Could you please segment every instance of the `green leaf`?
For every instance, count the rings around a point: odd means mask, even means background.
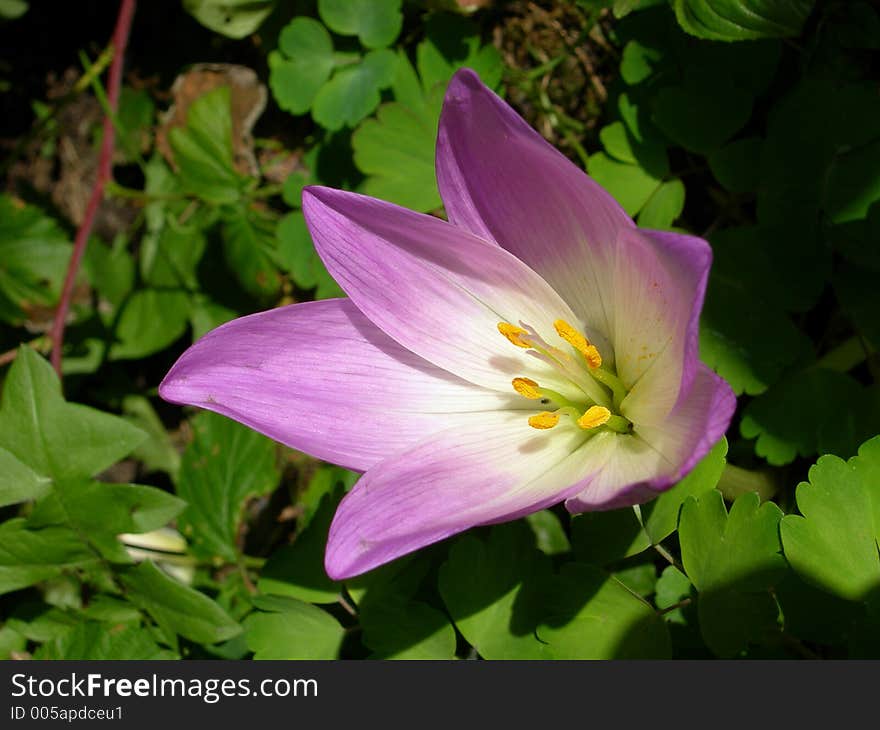
[[[382,105],[374,118],[365,120],[352,135],[352,143],[355,164],[367,177],[362,187],[363,193],[412,209],[425,212],[440,208],[442,204],[437,187],[434,165],[434,149],[439,118],[441,95],[433,94],[429,100],[423,99],[415,107],[396,102]],[[402,59],[397,64],[409,63]]]
[[[717,149],[710,154],[708,159],[709,167],[716,178],[728,191],[736,193],[744,193],[756,190],[760,179],[760,162],[764,139],[757,137],[749,137],[733,141]]]
[[[577,563],[565,564],[553,587],[544,600],[551,615],[538,626],[538,638],[547,644],[546,651],[553,659],[608,659],[669,658],[671,651],[669,633],[664,621],[643,599],[633,593],[619,581],[596,567]]]
[[[19,203],[8,195],[0,195],[0,319],[13,324],[21,324],[27,317],[27,311],[33,307],[50,307],[57,303],[71,251],[71,246],[65,234],[54,220],[44,215],[38,208]]]
[[[272,11],[275,5],[275,0],[184,0],[183,5],[185,10],[193,16],[199,23],[216,32],[231,38],[240,39],[254,32]]]
[[[547,559],[533,547],[533,540],[530,529],[520,521],[492,528],[486,541],[467,534],[452,545],[447,561],[440,568],[439,587],[442,598],[458,629],[484,659],[541,659],[545,652],[533,634],[539,617],[540,603],[538,584],[550,574]]]
[[[424,25],[426,38],[416,49],[417,69],[425,91],[430,92],[438,86],[444,88],[456,70],[465,67],[474,70],[488,87],[496,88],[500,83],[504,67],[499,51],[492,45],[481,45],[479,26],[458,14],[436,13],[429,16]]]
[[[621,59],[620,69],[621,77],[627,85],[636,85],[650,77],[653,73],[657,63],[664,55],[662,50],[645,45],[635,40],[630,40],[624,47]]]
[[[759,643],[769,634],[777,631],[775,602],[767,591],[785,573],[786,563],[781,551],[778,526],[783,514],[773,502],[761,504],[757,494],[752,492],[741,495],[734,503],[728,515],[721,493],[712,490],[696,498],[690,497],[682,507],[679,531],[683,563],[688,576],[698,590],[698,608],[701,632],[707,645],[718,655],[724,657],[734,656],[752,643]]]
[[[855,601],[863,600],[880,589],[880,558],[877,541],[880,537],[880,436],[861,445],[857,455],[847,461],[831,455],[822,456],[809,472],[809,482],[802,482],[797,489],[797,504],[801,515],[787,515],[782,522],[781,532],[787,560],[804,580],[842,598]]]
[[[276,448],[272,441],[254,431],[223,416],[209,412],[201,412],[191,421],[194,437],[184,453],[177,483],[177,493],[188,505],[178,522],[190,537],[193,548],[200,554],[206,556],[219,556],[231,562],[238,560],[237,538],[244,505],[248,498],[267,494],[278,485],[279,475],[276,465]]]
[[[657,188],[638,214],[638,224],[646,228],[668,230],[683,211],[685,202],[685,187],[681,180],[675,179],[664,182]]]
[[[553,511],[545,509],[526,516],[526,521],[534,532],[536,547],[546,555],[555,555],[567,553],[572,549],[559,518]]]
[[[655,588],[655,602],[658,609],[665,610],[681,602],[690,596],[692,591],[692,585],[687,576],[674,566],[668,565],[663,571],[657,581]],[[687,623],[680,607],[664,614],[665,619],[671,623],[680,624]]]
[[[875,272],[847,264],[843,264],[838,269],[833,279],[835,293],[854,322],[859,333],[871,342],[875,348],[880,348],[880,293],[876,285],[877,276]]]
[[[173,127],[169,132],[169,140],[179,172],[179,181],[184,192],[195,195],[212,204],[234,203],[238,201],[248,180],[237,172],[234,166],[230,90],[227,85],[210,91],[193,101],[187,112],[186,127]]]
[[[127,299],[121,310],[114,334],[117,341],[112,344],[109,353],[109,358],[113,360],[139,359],[164,349],[181,337],[187,329],[190,306],[190,300],[187,292],[171,290],[145,288],[136,291]]]
[[[162,628],[199,643],[212,644],[227,640],[240,633],[241,627],[215,602],[205,595],[170,578],[151,562],[147,561],[120,573],[119,578],[124,588],[126,597],[133,603],[149,614]]]
[[[310,109],[319,90],[329,79],[335,63],[332,40],[323,25],[314,19],[306,17],[297,17],[281,30],[278,41],[278,50],[269,53],[268,60],[270,70],[269,83],[273,95],[280,107],[293,114],[304,114]]]
[[[104,533],[113,536],[123,533],[145,533],[165,526],[185,508],[185,502],[157,488],[138,484],[115,484],[84,479],[58,482],[52,494],[39,502],[30,516],[28,521],[31,526],[66,524],[89,536]]]
[[[23,519],[12,519],[0,525],[0,594],[14,591],[57,576],[67,569],[86,567],[96,562],[97,558],[87,547],[75,531],[62,527],[49,527],[37,530],[27,530]]]
[[[786,2],[775,0],[673,0],[676,16],[681,26],[686,32],[701,38],[723,41],[736,41],[777,37],[793,37],[799,34],[816,0],[790,0]]]
[[[402,0],[318,0],[318,11],[325,24],[333,31],[344,36],[357,35],[364,46],[368,48],[384,48],[392,44],[399,34],[402,26],[403,16],[400,9]]]
[[[65,402],[61,394],[58,379],[48,362],[27,347],[22,347],[5,380],[0,415],[0,446],[37,473],[56,480],[91,476],[102,471],[133,450],[146,437],[142,431],[118,417],[84,406]]]
[[[424,603],[394,599],[380,602],[373,601],[365,604],[360,614],[364,644],[375,652],[374,658],[391,659],[422,659],[429,660],[454,659],[456,646],[455,631],[444,614]]]
[[[393,79],[397,57],[393,52],[387,49],[369,51],[360,63],[340,69],[317,93],[312,108],[313,119],[328,130],[335,131],[345,126],[352,127],[369,114],[378,106],[380,99],[380,90],[390,85]]]
[[[7,20],[11,20],[20,17],[27,12],[29,5],[26,0],[0,0],[0,18]]]
[[[288,596],[312,603],[337,603],[342,587],[329,578],[324,569],[324,554],[330,525],[337,506],[342,496],[342,491],[338,489],[323,496],[317,511],[305,530],[297,536],[293,544],[282,547],[272,554],[262,569],[258,586],[262,593]]]
[[[719,146],[745,125],[751,115],[752,95],[746,90],[730,83],[720,82],[715,86],[710,86],[701,81],[666,87],[658,92],[654,101],[654,121],[663,133],[676,143],[688,150],[701,154],[707,154]]]
[[[268,300],[278,296],[281,286],[281,279],[274,262],[276,255],[275,223],[272,219],[253,208],[229,210],[224,216],[222,231],[225,257],[228,267],[235,275],[245,290],[254,297],[263,300]]]
[[[83,265],[90,281],[101,297],[99,311],[105,309],[107,304],[113,316],[134,287],[136,266],[133,258],[126,248],[126,239],[120,238],[115,241],[112,248],[99,239],[92,237],[86,250]]]
[[[336,659],[345,633],[334,617],[319,608],[293,598],[272,597],[271,599],[257,598],[254,605],[272,612],[259,612],[251,614],[244,622],[246,644],[254,652],[256,660],[284,659]]]
[[[661,185],[662,180],[638,165],[624,163],[616,161],[604,153],[600,152],[589,156],[587,172],[613,196],[629,215],[634,216],[639,212]]]
[[[38,474],[7,450],[0,448],[0,507],[40,498],[51,491],[52,480],[46,476]]]
[[[870,391],[846,374],[814,367],[784,380],[754,400],[746,408],[739,428],[745,438],[757,438],[754,451],[773,465],[784,465],[793,461],[797,456],[808,457],[821,452],[830,452],[842,456],[853,454],[860,443],[880,429],[878,410],[878,393]],[[836,414],[832,422],[826,417],[828,413]]]
[[[43,644],[33,657],[39,660],[156,660],[179,658],[173,653],[160,648],[148,631],[137,626],[120,624],[110,625],[95,621],[85,621],[77,625],[71,632]]]
[[[276,259],[279,266],[289,273],[299,288],[306,289],[315,289],[314,299],[320,299],[344,296],[344,293],[327,271],[315,249],[302,212],[295,211],[283,217],[277,224],[276,233],[278,244]]]
[[[132,456],[141,462],[147,471],[164,471],[175,479],[180,465],[180,455],[164,425],[148,399],[139,395],[131,394],[124,397],[122,403],[123,417],[129,422],[148,434],[149,438],[134,451]]]

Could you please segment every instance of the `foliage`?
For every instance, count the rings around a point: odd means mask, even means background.
[[[227,658],[571,659],[575,658],[872,657],[880,654],[880,359],[880,312],[876,283],[880,265],[880,110],[876,75],[880,14],[872,3],[744,0],[583,0],[561,3],[549,21],[530,4],[497,4],[468,16],[397,0],[305,3],[182,0],[175,19],[202,58],[246,59],[269,106],[252,103],[227,67],[210,83],[186,70],[174,86],[174,106],[165,111],[167,63],[179,72],[195,58],[168,43],[151,52],[135,48],[117,116],[117,153],[103,221],[90,241],[74,288],[60,381],[44,356],[81,212],[66,149],[93,161],[100,113],[104,92],[98,67],[94,81],[46,100],[4,48],[2,94],[35,125],[2,135],[17,139],[0,202],[0,331],[4,345],[0,433],[0,657],[136,659]],[[700,330],[700,357],[731,384],[739,399],[735,425],[687,477],[641,508],[569,516],[560,505],[511,523],[478,528],[341,584],[324,574],[323,552],[333,511],[358,475],[289,450],[221,416],[162,404],[155,388],[176,357],[197,337],[234,317],[298,301],[343,296],[313,248],[299,199],[306,184],[344,187],[427,213],[444,215],[434,173],[434,148],[443,93],[454,71],[469,66],[602,184],[643,227],[694,232],[709,239],[715,255]],[[3,33],[34,34],[27,2],[0,1]],[[77,61],[45,58],[47,75]],[[67,116],[89,127],[77,137]],[[83,36],[83,50],[104,40]],[[144,3],[138,13],[164,13]]]

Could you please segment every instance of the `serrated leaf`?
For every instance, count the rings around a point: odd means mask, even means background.
[[[7,450],[0,448],[0,506],[5,506],[31,500],[39,499],[51,490],[52,480],[47,476],[38,474]]]
[[[241,632],[241,627],[214,601],[207,596],[170,578],[151,562],[147,561],[135,567],[120,573],[119,578],[124,588],[126,598],[149,614],[159,625],[167,630],[199,643],[214,644],[231,638]]]
[[[816,0],[790,0],[786,3],[775,0],[674,0],[675,14],[684,31],[701,38],[724,41],[735,41],[777,37],[793,37],[799,34]]]
[[[280,219],[276,228],[278,247],[275,253],[277,263],[292,277],[297,286],[303,289],[315,289],[314,298],[319,299],[344,296],[344,292],[327,271],[316,251],[301,211],[294,211]]]
[[[336,659],[344,636],[344,629],[330,614],[308,603],[292,598],[275,597],[268,601],[262,598],[255,601],[257,606],[271,612],[252,613],[244,622],[246,643],[255,654],[254,658],[258,660],[281,659]]]
[[[254,32],[272,11],[275,5],[275,0],[184,0],[183,5],[185,10],[193,16],[199,23],[216,32],[231,38],[240,39]]]
[[[293,114],[304,114],[310,109],[317,93],[330,77],[334,66],[333,46],[331,38],[322,24],[309,17],[296,17],[281,30],[278,42],[278,50],[270,53],[268,59],[270,71],[269,84],[275,99],[281,108]]]
[[[12,519],[0,525],[0,594],[20,589],[60,575],[64,570],[85,567],[96,562],[97,557],[86,545],[75,531],[64,527],[49,527],[37,530],[28,530],[23,519]]]
[[[28,519],[29,526],[60,524],[71,526],[90,537],[103,532],[112,536],[124,533],[145,533],[165,526],[184,509],[186,503],[168,493],[154,487],[135,484],[116,484],[83,479],[57,482],[52,494],[38,502]]]
[[[281,287],[281,279],[274,262],[276,254],[275,224],[272,219],[253,208],[228,210],[224,216],[222,231],[225,261],[249,295],[262,300],[268,300],[277,296]]]
[[[417,69],[425,91],[429,92],[438,86],[444,87],[457,69],[464,67],[474,70],[488,87],[496,88],[501,80],[503,65],[499,51],[492,45],[481,46],[479,28],[475,23],[458,15],[446,13],[437,13],[429,16],[424,25],[426,38],[416,49]]]
[[[36,207],[19,203],[8,195],[0,195],[0,319],[13,324],[21,324],[26,318],[28,308],[52,306],[57,302],[72,248],[65,234],[54,220],[46,216]]]
[[[370,51],[358,64],[339,70],[330,81],[323,85],[315,97],[312,107],[312,117],[319,124],[329,130],[336,131],[346,126],[352,127],[375,110],[380,100],[380,90],[390,85],[393,79],[397,56],[388,49]]]
[[[594,566],[576,563],[567,563],[544,600],[549,615],[537,629],[539,639],[547,643],[546,652],[550,657],[558,659],[609,659],[668,658],[671,654],[669,633],[664,621],[647,603],[624,586],[621,582]]]
[[[822,456],[809,472],[809,482],[802,482],[797,489],[797,504],[801,515],[787,515],[782,522],[781,532],[786,555],[793,568],[808,582],[847,600],[863,600],[880,588],[880,556],[877,542],[880,537],[880,436],[861,445],[857,455],[847,461],[831,455]]]
[[[56,479],[87,477],[102,471],[130,452],[145,439],[145,433],[120,418],[85,406],[65,402],[61,394],[58,379],[48,362],[28,347],[22,347],[4,382],[2,405],[0,409],[0,446],[40,475]]]
[[[43,644],[33,657],[39,660],[158,660],[179,658],[173,652],[160,648],[148,631],[135,625],[118,624],[114,625],[93,621],[85,621],[77,625],[71,632]]]
[[[530,530],[522,523],[517,522],[492,528],[486,541],[467,534],[452,545],[447,561],[440,568],[439,587],[442,598],[458,629],[485,659],[536,659],[544,656],[543,648],[534,635],[540,603],[536,601],[537,585],[549,575],[549,566],[544,556],[534,548]]]
[[[188,109],[186,127],[175,127],[170,130],[168,137],[179,172],[178,178],[183,190],[213,204],[233,203],[239,200],[248,180],[235,170],[232,144],[232,127],[230,89],[226,86],[209,91],[192,102]]]
[[[325,24],[336,33],[347,36],[357,35],[366,48],[384,48],[392,44],[399,34],[402,26],[403,16],[400,9],[402,0],[318,0],[318,11]]]
[[[194,550],[205,556],[219,556],[231,562],[238,560],[237,538],[244,505],[248,498],[267,494],[277,486],[279,477],[276,465],[276,448],[272,441],[252,430],[218,414],[202,411],[192,421],[194,437],[183,456],[177,484],[177,493],[188,505],[178,522],[190,537]]]

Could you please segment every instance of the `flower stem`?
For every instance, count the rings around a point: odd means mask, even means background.
[[[767,471],[757,471],[745,469],[728,463],[722,474],[717,487],[727,501],[733,501],[741,495],[750,492],[757,492],[759,497],[762,502],[769,500],[776,494],[777,485],[771,474]]]

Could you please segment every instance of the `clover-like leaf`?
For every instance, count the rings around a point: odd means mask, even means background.
[[[456,643],[455,632],[447,617],[440,611],[422,602],[397,599],[378,602],[372,601],[365,604],[360,615],[364,636],[363,641],[374,653],[374,658],[393,659],[454,659]]]
[[[649,604],[612,576],[593,566],[575,563],[567,563],[543,599],[549,614],[538,628],[538,637],[547,644],[546,653],[556,659],[608,659],[669,658],[671,651],[669,632],[664,621]]]
[[[315,121],[333,132],[345,126],[352,127],[375,110],[380,100],[380,90],[389,86],[393,79],[397,56],[388,49],[370,51],[360,62],[343,68],[336,72],[331,80],[322,86],[315,97],[312,107],[312,115]]]
[[[314,19],[306,17],[297,17],[281,30],[278,41],[278,49],[269,53],[268,60],[270,70],[269,83],[273,95],[280,107],[293,114],[304,114],[310,109],[319,90],[329,79],[335,64],[332,40],[323,25]]]
[[[781,533],[787,559],[800,576],[810,583],[847,600],[860,601],[880,590],[880,555],[877,548],[880,535],[880,436],[861,445],[857,455],[846,461],[831,455],[822,456],[809,471],[809,482],[802,482],[797,489],[797,504],[801,515],[787,515],[782,522]]]
[[[403,16],[401,10],[402,0],[318,0],[318,11],[325,24],[334,32],[346,36],[357,36],[364,46],[371,49],[384,48],[392,44],[399,34],[402,26]]]
[[[294,598],[273,596],[255,598],[255,605],[262,610],[249,615],[244,623],[246,644],[255,654],[254,658],[258,660],[281,659],[336,659],[344,636],[344,629],[333,616],[319,608]]]
[[[448,559],[440,569],[439,589],[445,604],[457,627],[484,659],[534,659],[543,657],[543,647],[533,634],[539,617],[540,602],[534,594],[537,584],[549,575],[549,565],[545,556],[535,549],[530,529],[521,522],[493,527],[486,542],[472,535],[466,535],[455,542],[450,550]]]
[[[183,0],[184,9],[192,15],[199,23],[216,32],[231,38],[240,39],[254,32],[272,11],[275,5],[275,0]]]
[[[777,630],[775,602],[767,591],[785,573],[786,563],[781,551],[778,526],[783,513],[773,502],[761,504],[757,494],[752,492],[741,495],[727,513],[721,494],[713,489],[697,498],[690,497],[683,505],[679,530],[683,563],[688,577],[698,590],[698,609],[701,632],[708,646],[718,655],[724,657],[734,656],[753,642],[758,642]]]

